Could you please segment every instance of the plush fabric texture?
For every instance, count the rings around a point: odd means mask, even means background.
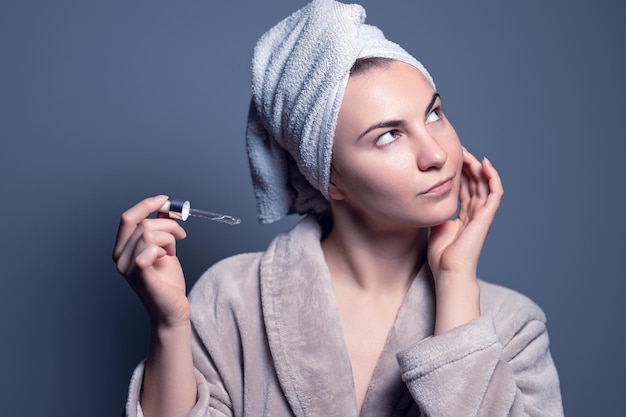
[[[191,291],[193,351],[199,397],[190,417],[209,416],[321,416],[357,417],[357,411],[350,362],[343,336],[333,289],[320,244],[321,231],[316,221],[308,216],[287,234],[278,236],[264,253],[243,254],[221,261],[205,273]],[[481,281],[481,317],[442,335],[433,336],[435,312],[432,274],[426,264],[414,278],[378,361],[360,416],[365,417],[398,416],[492,416],[563,416],[558,376],[550,354],[544,314],[531,300],[511,290]],[[143,416],[139,404],[143,367],[141,363],[135,371],[130,386],[126,411],[129,417]]]
[[[330,0],[315,0],[278,23],[262,36],[255,47],[252,63],[252,93],[246,133],[247,149],[259,220],[264,223],[270,223],[292,213],[322,212],[328,205],[327,198],[334,131],[343,95],[351,68],[358,58],[379,57],[395,59],[415,66],[434,87],[433,81],[424,66],[398,45],[388,40],[378,28],[364,24],[365,12],[361,6],[354,4],[349,5]]]

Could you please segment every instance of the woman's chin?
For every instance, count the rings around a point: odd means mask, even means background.
[[[428,218],[430,219],[424,219],[425,223],[429,223],[429,226],[432,227],[438,226],[446,222],[455,218],[457,214],[458,210],[458,204],[453,204],[455,205],[449,204],[451,205],[441,207]]]

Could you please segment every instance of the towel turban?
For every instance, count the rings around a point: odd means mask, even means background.
[[[417,68],[434,87],[433,81],[424,66],[398,45],[388,40],[378,28],[365,24],[365,10],[359,5],[342,3],[332,0],[315,0],[277,24],[262,36],[255,47],[252,63],[252,92],[246,132],[246,143],[254,191],[257,203],[257,218],[263,223],[271,223],[289,214],[321,213],[329,207],[327,192],[329,183],[333,139],[340,106],[351,68],[357,59],[374,57],[389,58],[407,63]]]

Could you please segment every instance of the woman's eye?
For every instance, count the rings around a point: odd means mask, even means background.
[[[439,108],[435,108],[437,109],[433,109],[428,115],[427,118],[427,122],[435,122],[442,119],[441,109]]]
[[[376,141],[376,145],[380,146],[385,145],[394,141],[398,138],[398,135],[396,130],[391,130],[378,137]]]

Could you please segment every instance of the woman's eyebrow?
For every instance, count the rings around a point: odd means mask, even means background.
[[[407,124],[405,120],[389,120],[377,123],[369,127],[362,133],[361,133],[357,139],[357,141],[359,140],[373,130],[377,129],[386,128],[404,128]],[[427,116],[435,105],[436,101],[440,97],[439,93],[435,92],[432,97],[425,111],[425,116]]]
[[[357,141],[359,140],[373,130],[384,128],[399,128],[397,127],[403,128],[407,125],[406,121],[402,120],[389,120],[387,121],[383,121],[375,124],[369,127],[362,133],[361,133],[357,139]]]
[[[428,115],[431,111],[438,97],[439,99],[440,97],[439,93],[435,92],[432,97],[430,102],[426,109],[425,114],[425,116],[429,116]]]

